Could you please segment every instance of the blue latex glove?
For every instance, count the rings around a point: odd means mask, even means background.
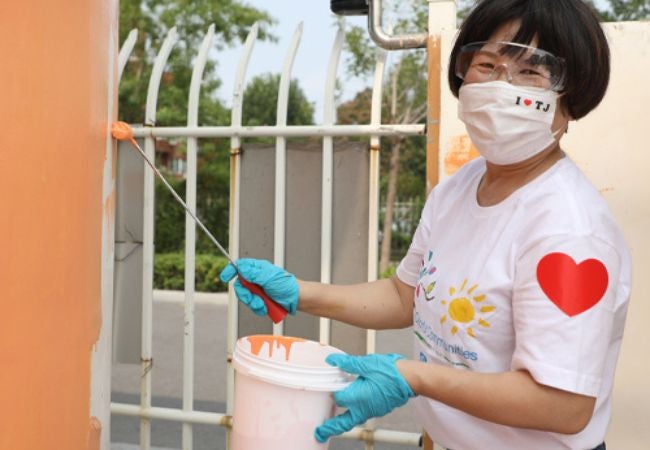
[[[358,375],[357,379],[345,389],[334,394],[334,400],[338,406],[349,408],[345,412],[326,421],[314,431],[316,440],[322,443],[327,441],[330,437],[341,434],[365,422],[370,418],[384,416],[397,407],[404,405],[415,394],[397,368],[394,362],[405,357],[397,354],[372,354],[364,356],[354,356],[343,354],[333,354],[326,357],[326,362],[347,372]]]
[[[236,261],[237,266],[241,274],[245,279],[262,287],[268,296],[294,316],[296,313],[299,295],[299,289],[294,275],[277,266],[265,260],[243,258]],[[237,279],[234,284],[236,294],[240,301],[245,304],[256,314],[262,316],[267,315],[267,307],[259,296],[253,294]],[[237,275],[237,270],[230,262],[220,274],[221,281],[227,283]]]

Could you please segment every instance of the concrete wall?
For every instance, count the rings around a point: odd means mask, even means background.
[[[335,142],[334,152],[332,256],[332,283],[344,284],[367,281],[368,236],[369,160],[367,142]],[[289,143],[287,153],[287,194],[285,268],[304,280],[320,280],[321,254],[321,240],[322,144],[318,142],[306,143]],[[240,257],[264,258],[273,261],[275,157],[275,147],[249,145],[244,147],[241,168]],[[331,344],[350,353],[366,353],[366,334],[364,330],[334,321],[331,330]],[[296,317],[288,316],[284,322],[287,335],[319,340],[319,319],[299,312]],[[239,309],[239,336],[272,332],[272,324],[268,319],[255,316],[241,303]]]
[[[0,108],[0,155],[2,199],[0,217],[0,278],[2,309],[0,331],[0,449],[108,449],[110,354],[106,330],[110,330],[110,306],[112,275],[112,233],[113,203],[112,144],[108,136],[114,114],[117,11],[117,0],[95,2],[72,0],[62,3],[43,0],[4,2],[0,8],[0,90],[3,99]]]
[[[582,120],[570,123],[570,132],[562,141],[563,148],[585,172],[607,200],[631,248],[634,266],[634,280],[631,303],[617,375],[614,397],[613,417],[607,442],[608,446],[615,449],[636,450],[647,449],[650,444],[650,382],[650,366],[648,346],[650,342],[650,304],[647,300],[647,293],[650,289],[650,190],[650,154],[648,140],[650,89],[647,78],[650,71],[650,22],[605,23],[605,30],[610,42],[612,57],[612,70],[611,83],[607,95],[600,107]],[[477,154],[465,132],[464,125],[457,118],[457,101],[443,85],[440,164],[440,178],[447,177],[468,160]],[[442,55],[449,55],[454,36],[451,31],[443,35]],[[445,61],[442,74],[447,74]]]

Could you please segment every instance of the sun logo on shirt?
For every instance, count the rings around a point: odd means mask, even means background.
[[[439,323],[444,324],[449,320],[454,322],[451,328],[451,334],[456,335],[459,331],[464,330],[468,336],[475,338],[475,327],[489,328],[491,324],[485,320],[485,315],[495,310],[497,306],[483,304],[486,298],[485,294],[474,295],[479,284],[475,284],[465,290],[469,281],[465,279],[459,288],[454,287],[450,287],[448,292],[450,300],[445,299],[441,300],[441,304],[445,307],[447,313],[442,315]]]

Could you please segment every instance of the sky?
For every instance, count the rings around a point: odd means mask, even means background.
[[[324,95],[326,74],[332,45],[336,34],[335,16],[330,12],[330,0],[245,0],[247,4],[266,11],[278,21],[271,31],[279,40],[275,43],[257,42],[254,47],[245,80],[249,81],[256,75],[269,72],[280,73],[292,37],[298,25],[302,22],[304,27],[301,42],[297,52],[293,67],[292,78],[296,78],[310,101],[316,105],[315,118],[316,123],[321,123],[323,119],[322,107]],[[232,100],[232,94],[235,73],[243,47],[239,45],[234,48],[218,52],[215,56],[218,66],[217,70],[222,83],[217,95],[230,107]],[[346,79],[343,85],[343,99],[348,99],[365,86],[364,80]],[[346,20],[349,25],[366,25],[367,17],[351,17]],[[344,65],[345,57],[340,60],[338,77],[345,77]]]

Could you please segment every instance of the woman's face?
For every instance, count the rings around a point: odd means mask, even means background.
[[[475,53],[468,69],[463,79],[463,83],[476,83],[490,81],[503,81],[518,85],[541,88],[550,89],[550,72],[541,65],[531,66],[522,61],[526,59],[526,53],[511,56],[507,54],[501,54],[496,51],[490,51],[499,46],[498,42],[512,42],[520,27],[520,21],[513,21],[503,25],[494,32],[480,51]],[[563,129],[570,119],[559,101],[552,126],[553,131]],[[532,48],[537,46],[537,37],[529,44]]]

